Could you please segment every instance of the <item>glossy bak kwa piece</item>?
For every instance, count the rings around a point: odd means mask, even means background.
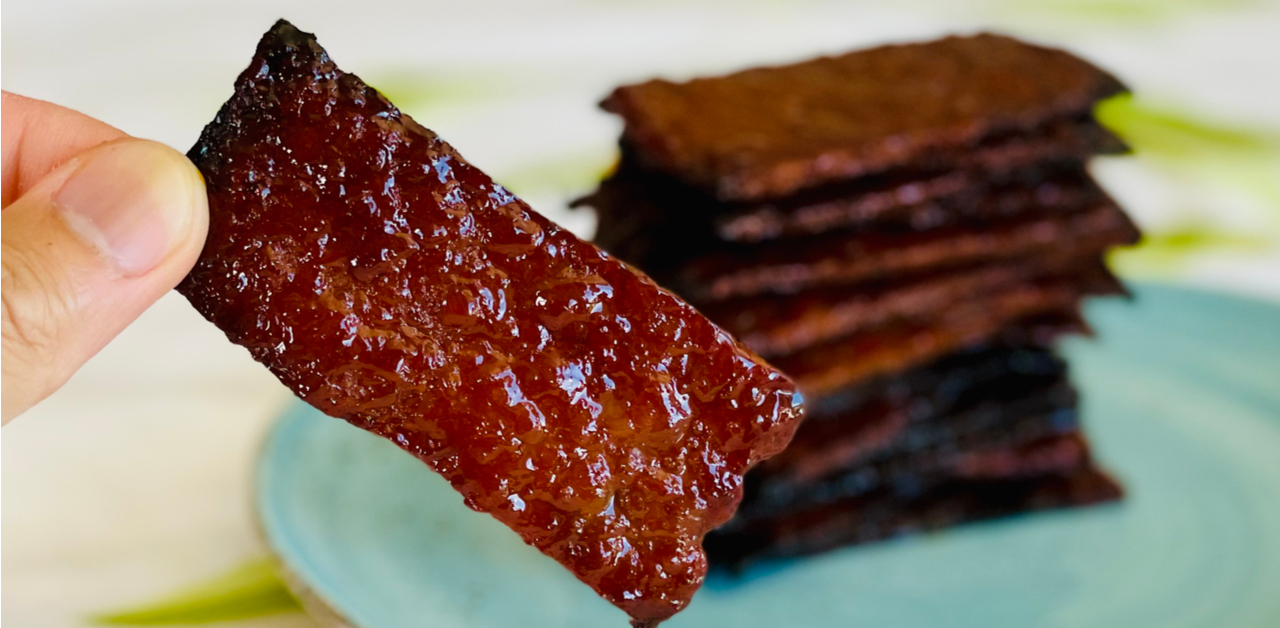
[[[448,479],[472,508],[490,513],[645,626],[679,612],[703,581],[707,563],[700,543],[704,534],[729,518],[742,496],[742,476],[751,465],[783,449],[798,422],[800,399],[791,383],[683,302],[643,275],[554,225],[464,160],[450,145],[397,110],[378,92],[336,66],[312,36],[281,20],[263,38],[231,97],[188,154],[207,180],[211,217],[208,242],[195,268],[178,288],[200,311],[312,406],[393,441]]]

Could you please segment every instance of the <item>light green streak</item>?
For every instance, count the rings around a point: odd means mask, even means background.
[[[1102,124],[1132,142],[1139,151],[1150,151],[1161,156],[1196,159],[1219,155],[1234,155],[1253,158],[1274,157],[1280,149],[1280,135],[1273,133],[1229,127],[1198,119],[1189,114],[1166,107],[1157,106],[1135,98],[1130,94],[1120,94],[1096,104],[1095,115]]]
[[[1024,17],[1042,20],[1064,20],[1101,25],[1131,26],[1159,22],[1171,19],[1241,8],[1253,4],[1257,0],[993,0],[994,9],[1020,14]]]
[[[399,69],[368,73],[369,84],[373,85],[385,96],[400,109],[420,114],[435,108],[462,105],[501,96],[508,88],[506,77],[496,73],[489,74],[473,73],[468,75],[436,74]]]
[[[1204,185],[1235,189],[1253,196],[1268,212],[1273,228],[1247,232],[1229,231],[1211,225],[1212,217],[1207,211],[1198,221],[1146,234],[1136,247],[1114,251],[1108,258],[1116,272],[1127,277],[1170,277],[1183,270],[1195,258],[1207,253],[1259,253],[1280,245],[1280,134],[1239,128],[1207,121],[1169,107],[1157,106],[1125,94],[1102,101],[1095,109],[1095,118],[1133,147],[1137,156],[1181,179]]]
[[[539,162],[507,172],[498,172],[494,178],[505,187],[518,196],[553,195],[561,196],[585,194],[596,187],[614,166],[618,156],[611,150],[586,152],[550,161]]]
[[[1095,115],[1099,122],[1116,133],[1134,148],[1137,155],[1152,161],[1154,165],[1174,171],[1177,175],[1213,185],[1221,185],[1241,190],[1255,197],[1270,209],[1272,217],[1280,228],[1280,132],[1237,128],[1203,120],[1172,108],[1156,106],[1124,94],[1103,101],[1096,106]]]
[[[1108,257],[1108,262],[1114,271],[1123,276],[1132,278],[1170,277],[1182,270],[1199,254],[1215,252],[1248,253],[1265,251],[1275,243],[1264,237],[1222,230],[1208,225],[1187,224],[1171,229],[1146,233],[1137,246],[1114,250]]]
[[[288,590],[279,576],[274,562],[267,557],[247,562],[224,574],[139,607],[101,614],[93,618],[94,623],[106,625],[126,625],[137,626],[209,623],[245,619],[301,610],[301,606]]]

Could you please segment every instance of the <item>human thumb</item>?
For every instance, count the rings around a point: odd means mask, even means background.
[[[130,138],[102,144],[81,154],[46,175],[2,212],[3,320],[3,423],[8,421],[48,396],[133,320],[180,281],[192,267],[202,247],[207,228],[207,201],[202,179],[192,163],[175,150],[155,142]]]

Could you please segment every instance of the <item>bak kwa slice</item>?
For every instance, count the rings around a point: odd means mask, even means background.
[[[822,194],[800,194],[784,201],[744,206],[716,218],[715,232],[724,241],[757,242],[782,237],[804,236],[842,228],[931,229],[962,221],[995,220],[1011,217],[1016,209],[1037,205],[1046,209],[1075,206],[1092,199],[1103,198],[1105,194],[1084,168],[1080,161],[1042,160],[1003,172],[976,170],[954,170],[936,174],[905,172],[882,177],[866,177],[848,185],[821,189]]]
[[[1103,503],[1119,499],[1124,492],[1115,481],[1088,458],[1073,471],[1012,480],[959,478],[912,493],[887,487],[869,494],[774,518],[718,530],[708,540],[708,551],[715,563],[737,568],[758,560],[815,554],[847,545],[865,543],[925,531],[938,530],[959,524],[1027,512]],[[1014,459],[1040,457],[1046,448],[1079,447],[1084,441],[1063,436],[1028,451],[1000,452],[1003,457]]]
[[[178,288],[195,307],[310,405],[391,440],[446,477],[473,509],[490,513],[630,615],[636,625],[652,625],[682,609],[705,578],[704,534],[730,517],[742,495],[742,474],[786,445],[800,417],[800,398],[791,383],[683,302],[639,273],[540,216],[357,78],[338,69],[312,36],[281,20],[263,38],[229,99],[189,154],[207,180],[211,217],[208,242],[195,268]]]
[[[1021,286],[1030,281],[1053,277],[1073,283],[1085,295],[1124,294],[1124,288],[1095,253],[1084,256],[1033,256],[949,272],[930,274],[901,281],[871,282],[851,291],[846,287],[812,290],[792,295],[770,294],[712,303],[703,308],[702,312],[759,354],[770,358],[794,352],[819,343],[889,322],[927,318],[980,294],[986,298]]]
[[[1039,215],[1033,213],[986,227],[961,225],[919,232],[864,234],[853,232],[834,232],[803,239],[785,240],[743,249],[713,253],[689,259],[675,274],[670,282],[683,296],[700,304],[767,293],[785,294],[822,286],[845,285],[902,275],[1043,254],[1101,254],[1111,247],[1136,243],[1139,237],[1136,225],[1109,199],[1094,206],[1070,213],[1052,212]],[[677,256],[683,251],[666,251]]]
[[[1086,117],[1096,101],[1126,91],[1115,77],[1064,51],[1031,45],[1007,37],[981,34],[902,45],[890,45],[778,67],[755,68],[724,76],[677,83],[659,80],[617,88],[601,105],[624,119],[623,142],[645,166],[672,175],[727,202],[782,198],[800,190],[917,163],[933,154],[963,155],[996,136],[1031,132],[1053,121]]]
[[[1075,432],[1079,428],[1076,409],[1078,396],[1063,374],[1054,380],[1034,386],[1020,386],[1003,390],[969,407],[921,420],[913,416],[915,409],[907,409],[897,426],[897,434],[877,434],[879,426],[856,414],[843,420],[806,422],[784,454],[772,459],[753,473],[747,484],[763,490],[764,495],[797,496],[808,491],[830,495],[847,495],[874,485],[874,480],[887,479],[903,471],[917,473],[952,456],[982,448],[990,449],[1029,443],[1044,438]],[[877,464],[880,468],[863,481],[838,489],[839,480],[850,472],[865,473],[867,464]],[[751,518],[761,513],[760,503],[754,511],[744,504],[737,514],[738,518]],[[778,503],[764,508],[763,513],[785,506]],[[823,490],[817,490],[822,483],[832,484]]]
[[[1025,335],[1024,345],[1045,346],[1064,333],[1083,331],[1078,323],[1078,304],[1083,291],[1069,281],[1054,280],[1017,287],[981,298],[968,299],[954,304],[932,319],[895,323],[867,330],[810,347],[775,359],[776,364],[793,378],[807,397],[821,403],[823,399],[857,383],[928,363],[951,352],[998,339],[1003,333]],[[1035,323],[1025,330],[1018,329],[1029,321],[1050,315],[1053,320],[1046,325]]]

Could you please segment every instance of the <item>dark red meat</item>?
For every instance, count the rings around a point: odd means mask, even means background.
[[[682,301],[627,266],[544,219],[353,75],[340,71],[313,37],[282,21],[266,34],[228,101],[189,154],[207,180],[211,215],[208,243],[195,269],[178,288],[194,306],[308,402],[326,413],[388,438],[446,477],[472,508],[490,513],[641,623],[654,623],[684,608],[705,577],[702,535],[731,516],[742,494],[742,476],[752,464],[783,449],[800,415],[794,386]]]
[[[616,88],[602,106],[624,118],[623,140],[645,167],[659,170],[716,195],[722,202],[784,197],[806,188],[935,159],[951,163],[995,135],[1030,132],[1051,121],[1087,115],[1095,101],[1126,90],[1117,79],[1066,51],[1035,46],[1003,36],[982,34],[917,43],[884,46],[777,67],[755,68],[719,77],[701,78],[682,83],[658,80]]]

